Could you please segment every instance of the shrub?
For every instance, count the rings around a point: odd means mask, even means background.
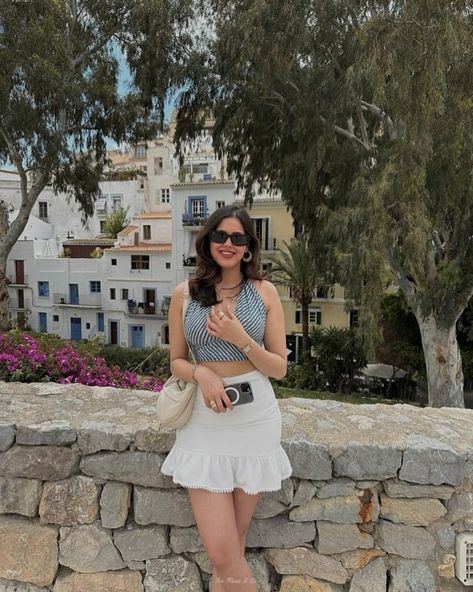
[[[97,357],[83,347],[81,351],[71,343],[65,342],[58,337],[53,335],[42,336],[37,338],[21,331],[11,331],[0,335],[0,379],[8,382],[13,381],[27,382],[40,381],[53,381],[64,384],[71,383],[77,383],[95,386],[110,386],[122,388],[140,388],[148,390],[161,391],[163,380],[158,376],[144,377],[128,370],[121,370],[118,366],[108,367],[103,357]]]

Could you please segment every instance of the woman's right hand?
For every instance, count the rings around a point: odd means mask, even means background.
[[[228,409],[233,409],[233,405],[224,388],[224,384],[221,377],[207,367],[198,365],[194,373],[194,377],[201,389],[205,405],[210,409],[218,413],[226,411]]]

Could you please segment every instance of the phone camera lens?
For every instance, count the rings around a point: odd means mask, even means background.
[[[247,383],[243,383],[241,386],[242,393],[243,392],[249,392],[250,388],[250,385]]]

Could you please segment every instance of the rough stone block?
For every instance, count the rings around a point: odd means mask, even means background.
[[[100,421],[90,421],[82,424],[77,433],[77,442],[80,449],[84,455],[89,455],[102,450],[123,451],[127,449],[132,441],[133,435],[127,426],[121,426],[110,422]]]
[[[0,592],[49,592],[50,588],[38,587],[32,584],[10,580],[0,579]]]
[[[127,451],[123,452],[103,452],[88,456],[83,458],[81,462],[81,469],[84,474],[94,477],[115,481],[130,483],[147,487],[165,487],[169,486],[170,478],[161,474],[160,470],[163,462],[163,458],[155,453],[135,451]]]
[[[100,511],[102,526],[105,528],[120,528],[125,525],[130,505],[131,495],[132,488],[130,484],[111,481],[104,484],[100,499]]]
[[[24,445],[66,446],[71,444],[76,441],[76,433],[69,423],[64,421],[46,421],[39,424],[30,424],[26,426],[17,425],[16,443]]]
[[[42,485],[41,481],[32,479],[9,477],[0,477],[0,514],[7,513],[19,514],[24,516],[33,517],[37,515],[38,507],[42,489]]]
[[[375,527],[375,543],[388,553],[397,555],[407,559],[412,559],[431,560],[433,556],[435,545],[435,540],[430,533],[423,528],[398,524],[394,524],[381,519]]]
[[[99,488],[92,479],[82,476],[76,476],[65,480],[44,484],[39,510],[40,518],[42,523],[52,523],[64,526],[72,526],[80,524],[89,524],[95,521],[98,516],[99,505],[98,507]]]
[[[293,471],[292,476],[305,479],[323,480],[332,478],[332,464],[327,446],[317,445],[307,441],[290,440],[292,441],[283,441],[282,445],[286,452],[290,460]]]
[[[368,549],[374,547],[374,542],[372,536],[366,533],[361,532],[355,524],[338,524],[330,522],[317,521],[317,538],[316,547],[318,552],[325,555],[345,552],[359,548],[364,549]]]
[[[447,513],[445,506],[437,499],[422,498],[420,499],[411,499],[391,498],[381,494],[380,516],[392,522],[405,524],[415,526],[426,526],[439,519]]]
[[[355,443],[350,443],[350,445],[339,455],[334,460],[334,474],[337,476],[346,477],[359,481],[368,479],[381,480],[396,476],[398,470],[402,462],[402,451],[395,448],[376,446],[372,446]]]
[[[453,579],[455,576],[455,566],[456,556],[452,554],[445,554],[437,567],[437,571],[440,577],[448,579]]]
[[[324,520],[339,523],[359,523],[373,521],[377,519],[379,512],[377,497],[373,494],[368,499],[358,495],[322,499],[318,498],[313,498],[306,504],[292,510],[289,515],[290,519],[294,521]]]
[[[203,550],[203,546],[197,527],[192,526],[187,528],[171,527],[170,532],[170,545],[175,554],[180,554],[187,552],[195,553]]]
[[[7,450],[13,445],[15,438],[15,428],[13,424],[4,423],[0,423],[0,452],[3,452]]]
[[[176,435],[175,430],[167,429],[163,428],[159,429],[147,428],[148,429],[139,430],[134,437],[134,444],[138,450],[150,452],[157,452],[163,454],[165,454],[169,452],[174,444]]]
[[[436,592],[437,589],[434,575],[428,565],[422,561],[407,560],[403,559],[390,571],[391,579],[391,583],[389,588],[389,592],[404,592],[411,590],[418,592]]]
[[[135,486],[133,499],[134,505],[134,518],[137,523],[143,525],[147,525],[152,523],[179,526],[183,527],[190,526],[195,524],[195,520],[187,493],[182,490],[159,490],[145,487]]]
[[[273,499],[288,506],[290,505],[294,495],[294,486],[293,482],[291,478],[287,478],[281,482],[281,489],[277,491],[273,492],[266,492],[265,494],[268,498]]]
[[[250,552],[252,551],[246,553],[246,558],[256,581],[258,592],[272,592],[271,577],[269,566],[264,557],[264,553],[258,552]]]
[[[15,446],[0,454],[0,475],[11,477],[22,477],[47,481],[52,481],[65,479],[77,473],[79,464],[79,454],[71,449],[65,447],[43,446]]]
[[[255,518],[262,519],[271,517],[282,513],[287,510],[287,506],[276,500],[266,496],[264,493],[260,498],[258,502],[255,510],[253,516]]]
[[[339,561],[327,556],[318,554],[314,549],[300,547],[293,549],[269,549],[265,551],[265,556],[268,562],[271,563],[279,574],[288,575],[298,575],[302,574],[321,579],[338,584],[344,584],[348,578],[348,572]]]
[[[355,489],[355,483],[353,480],[345,478],[336,478],[318,488],[317,493],[317,497],[322,498],[326,498],[342,496],[349,496],[354,495]]]
[[[279,592],[343,592],[343,587],[336,584],[315,579],[308,576],[298,575],[294,576],[290,575],[291,576],[283,576],[279,590]]]
[[[139,527],[135,527],[113,532],[113,538],[115,545],[119,550],[124,561],[127,563],[131,561],[143,561],[158,558],[171,552],[168,542],[167,526],[157,526]]]
[[[358,549],[353,551],[345,552],[341,554],[341,560],[342,564],[346,569],[356,571],[361,569],[367,565],[373,558],[378,557],[385,556],[386,554],[383,550],[375,548],[367,549],[368,550]]]
[[[144,592],[141,576],[137,571],[122,570],[114,572],[109,571],[101,573],[71,573],[59,578],[56,582],[54,588],[54,592]]]
[[[389,497],[396,498],[434,498],[447,500],[451,497],[454,491],[454,488],[448,485],[441,485],[437,486],[431,485],[420,485],[412,484],[407,482],[401,481],[397,479],[390,479],[383,482],[384,490]]]
[[[454,523],[460,520],[471,518],[473,515],[473,493],[466,492],[464,493],[455,493],[446,503],[448,513],[447,517],[450,523]]]
[[[302,479],[299,484],[292,500],[289,507],[296,507],[304,505],[310,501],[315,495],[317,491],[317,487],[313,483],[313,482],[308,480]]]
[[[285,548],[296,547],[304,543],[313,541],[315,537],[316,531],[314,522],[294,522],[288,519],[284,516],[279,515],[274,517],[262,520],[255,519],[251,521],[246,543],[247,547],[280,547]]]
[[[59,556],[59,562],[75,571],[85,573],[89,573],[118,570],[124,568],[125,564],[113,543],[110,531],[102,528],[98,520],[95,524],[72,527],[64,527],[60,529]]]
[[[48,586],[53,582],[58,566],[57,528],[42,526],[20,517],[0,516],[0,578],[30,583],[37,586]]]
[[[200,576],[198,568],[195,564],[180,556],[173,556],[160,559],[155,559],[146,562],[146,574],[144,580],[144,584],[145,592],[167,592],[173,590],[181,592],[203,592],[202,582]]]
[[[378,558],[359,571],[354,574],[350,583],[349,592],[385,592],[387,583],[387,572],[385,564],[382,558]]]
[[[456,485],[461,483],[465,474],[466,456],[459,453],[444,443],[420,435],[413,435],[409,437],[408,444],[404,452],[402,466],[399,475],[400,479],[414,483],[439,485],[443,484]]]

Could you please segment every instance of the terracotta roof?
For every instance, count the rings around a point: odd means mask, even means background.
[[[126,236],[135,230],[138,230],[138,227],[133,225],[127,225],[119,234],[119,236]]]
[[[139,215],[135,215],[134,214],[133,219],[171,219],[171,213],[169,212],[145,212]]]
[[[115,251],[138,252],[171,252],[172,248],[172,244],[165,244],[141,243],[137,245],[134,245],[115,247],[106,250],[111,251]]]
[[[78,245],[114,245],[116,239],[111,238],[99,237],[101,238],[83,239],[70,239],[63,242],[63,245],[69,246]]]

